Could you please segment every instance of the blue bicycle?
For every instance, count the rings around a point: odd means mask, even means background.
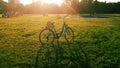
[[[46,27],[40,31],[39,35],[39,39],[40,43],[44,45],[45,44],[49,44],[53,43],[55,39],[59,39],[62,35],[63,33],[64,35],[64,36],[67,42],[69,42],[69,43],[74,41],[74,33],[72,29],[67,25],[65,21],[64,21],[63,22],[62,28],[60,32],[58,34],[56,31],[54,27],[54,26],[53,22],[49,21],[48,20]],[[65,17],[64,16],[63,21],[64,19]]]

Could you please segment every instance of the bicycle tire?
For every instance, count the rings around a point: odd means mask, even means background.
[[[65,35],[64,35],[67,42],[72,43],[70,42],[74,42],[74,34],[73,30],[69,27],[67,27],[65,31]]]
[[[53,43],[55,36],[53,31],[47,28],[46,28],[42,30],[41,30],[39,34],[39,40],[42,45],[46,44],[50,44]],[[44,36],[47,35],[49,35],[47,37],[43,39],[42,35],[44,35]],[[43,34],[45,33],[45,35]],[[45,32],[46,31],[46,34]]]

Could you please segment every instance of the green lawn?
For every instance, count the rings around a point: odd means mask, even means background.
[[[74,59],[73,60],[79,59],[81,61],[76,61],[79,66],[82,67],[87,68],[85,67],[100,68],[120,68],[120,14],[108,14],[110,15],[104,15],[109,17],[107,18],[89,18],[79,17],[81,18],[76,17],[66,18],[66,21],[69,26],[74,30],[75,34],[75,42],[74,44],[70,44],[71,46],[72,52],[74,52],[74,56],[73,54]],[[0,68],[7,68],[14,65],[18,63],[28,63],[32,65],[33,63],[33,66],[35,62],[35,58],[39,49],[39,48],[41,45],[39,41],[38,36],[40,30],[45,27],[47,21],[52,20],[55,22],[54,24],[57,31],[59,32],[62,25],[62,19],[58,19],[53,15],[46,17],[47,16],[35,15],[25,15],[20,17],[6,18],[0,18]],[[65,50],[65,56],[66,54],[68,59],[69,57],[69,50],[66,46],[66,43],[63,37],[60,40],[60,44],[63,51],[64,52]],[[59,63],[62,65],[64,65],[63,68],[75,66],[75,64],[69,63],[69,59],[64,61],[64,59],[61,59],[63,60]],[[83,56],[87,56],[87,60],[82,59],[86,57]],[[80,51],[83,50],[84,52]],[[45,61],[47,60],[42,60]]]

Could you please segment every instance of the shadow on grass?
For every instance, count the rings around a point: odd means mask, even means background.
[[[103,15],[105,14],[101,15],[97,14],[99,15],[83,15],[78,17],[83,18],[117,18],[115,17],[119,18],[120,16],[118,15]]]
[[[97,68],[101,66],[102,64],[102,68],[104,67],[107,68],[113,68],[111,67],[120,68],[118,67],[119,65],[115,63],[116,64],[108,64],[107,62],[107,58],[105,58],[102,60],[101,61],[101,57],[106,57],[105,51],[102,47],[100,49],[99,46],[94,46],[93,44],[91,45],[88,43],[81,42],[77,41],[73,42],[75,43],[71,43],[59,42],[55,44],[49,44],[40,46],[39,50],[38,50],[35,60],[35,64],[31,65],[33,64],[27,63],[20,63],[16,64],[12,67],[10,68]],[[100,51],[101,49],[102,48],[102,51]],[[119,64],[119,61],[115,61],[118,62]]]
[[[93,16],[87,15],[85,16],[81,16],[79,17],[86,18],[110,18],[110,16]]]
[[[76,45],[77,44],[79,43],[71,43],[59,42],[59,41],[55,44],[45,45],[41,46],[39,50],[38,51],[35,64],[35,68],[91,68],[88,62],[87,56],[81,47]]]
[[[91,68],[89,64],[89,60],[86,53],[84,51],[82,47],[77,44],[81,44],[80,42],[68,43],[56,41],[58,42],[54,44],[49,44],[40,46],[40,47],[37,53],[35,60],[35,64],[33,65],[29,63],[18,63],[12,66],[11,68]]]

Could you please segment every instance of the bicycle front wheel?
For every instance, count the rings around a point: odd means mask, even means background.
[[[40,31],[39,35],[39,39],[40,43],[44,45],[45,44],[49,44],[53,43],[55,36],[53,31],[49,29],[44,29]]]
[[[69,41],[69,43],[74,41],[74,34],[73,30],[69,27],[67,27],[65,33],[65,38],[68,43]]]

